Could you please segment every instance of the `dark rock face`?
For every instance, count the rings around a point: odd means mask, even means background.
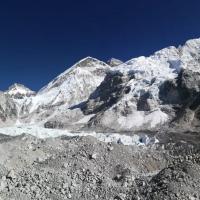
[[[181,100],[179,92],[177,88],[178,88],[177,82],[175,81],[170,81],[170,80],[165,82],[160,86],[159,90],[160,88],[159,93],[159,97],[161,101],[162,99],[163,103],[164,104],[179,104],[182,99]]]
[[[106,110],[116,103],[123,95],[128,93],[130,90],[130,88],[124,84],[134,77],[132,76],[125,76],[121,73],[119,72],[113,73],[109,72],[106,76],[104,80],[96,90],[91,95],[89,99],[82,107],[84,114],[95,114]]]
[[[60,122],[56,121],[47,121],[44,125],[45,128],[53,129],[58,128],[63,128],[64,125]]]
[[[150,96],[149,92],[147,92],[143,94],[138,101],[137,106],[137,110],[140,111],[150,111],[150,106],[148,102],[148,100],[150,97]]]
[[[163,102],[165,104],[187,104],[187,103],[191,97],[192,98],[194,94],[195,96],[196,81],[191,77],[199,77],[200,79],[199,73],[194,74],[194,72],[187,70],[183,70],[175,80],[168,80],[166,81],[160,86],[159,97]]]
[[[164,82],[164,84],[160,86],[160,91],[159,96],[162,101],[164,105],[171,105],[177,108],[176,112],[176,116],[174,120],[176,123],[181,124],[186,124],[184,123],[191,125],[191,123],[197,124],[198,119],[199,120],[200,98],[200,73],[186,69],[187,70],[182,70],[182,71],[179,75],[176,80],[168,81]]]
[[[188,70],[183,70],[183,72],[181,74],[181,82],[182,88],[184,88],[190,91],[190,93],[195,95],[195,94],[200,92],[200,72],[197,71],[197,72],[187,69]]]

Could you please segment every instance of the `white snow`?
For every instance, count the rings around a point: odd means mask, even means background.
[[[14,83],[16,84],[12,84],[14,85],[10,86],[9,89],[5,92],[12,96],[18,94],[25,95],[29,94],[33,94],[36,93],[23,85],[19,84]]]
[[[73,124],[82,124],[86,123],[94,116],[96,115],[94,114],[89,114],[91,115],[87,115],[79,120],[80,121],[78,121]]]
[[[104,117],[102,119],[102,124],[106,126],[114,129],[115,129],[117,126],[119,130],[128,130],[136,128],[144,128],[145,126],[149,128],[153,128],[157,126],[162,124],[168,120],[168,115],[164,113],[159,109],[153,111],[148,113],[146,113],[143,111],[133,111],[133,113],[125,117],[115,113],[113,113],[112,108],[104,113]]]

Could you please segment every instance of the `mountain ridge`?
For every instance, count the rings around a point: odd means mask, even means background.
[[[49,127],[75,128],[80,129],[88,127],[93,128],[99,128],[103,130],[112,129],[118,131],[127,131],[147,129],[152,129],[171,121],[176,117],[176,111],[174,108],[175,104],[165,102],[171,102],[171,95],[166,97],[170,100],[163,101],[161,94],[171,90],[178,94],[182,87],[177,87],[175,83],[178,78],[180,82],[187,77],[179,77],[183,70],[188,74],[191,80],[192,87],[199,87],[195,82],[198,78],[199,67],[200,63],[200,39],[193,39],[187,41],[184,45],[177,47],[172,46],[162,49],[147,57],[141,56],[113,66],[108,65],[104,62],[89,56],[79,61],[59,75],[45,86],[39,90],[36,94],[17,100],[11,96],[16,103],[17,113],[17,119],[22,123],[34,123]],[[173,82],[171,85],[165,86],[166,82]],[[191,73],[195,74],[195,80],[192,79]],[[85,122],[78,125],[77,126],[78,121]],[[183,106],[179,103],[178,108]],[[81,120],[87,118],[88,121]]]

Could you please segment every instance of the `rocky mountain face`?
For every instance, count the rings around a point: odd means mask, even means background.
[[[85,102],[80,107],[84,114],[93,114],[93,116],[90,120],[87,125],[94,128],[100,127],[98,128],[105,130],[110,129],[116,131],[131,131],[152,130],[159,127],[164,124],[178,123],[180,121],[185,124],[198,124],[199,94],[200,47],[200,39],[187,41],[186,44],[178,48],[170,47],[157,52],[153,55],[147,58],[143,57],[135,58],[112,69],[106,76],[103,82],[97,88],[95,92],[90,95],[89,99]]]
[[[186,42],[184,45],[177,48],[172,46],[161,50],[148,57],[142,57],[134,58],[124,63],[116,59],[110,59],[109,65],[94,58],[88,57],[80,61],[57,77],[44,87],[36,94],[24,86],[17,84],[10,87],[8,91],[4,92],[9,101],[14,102],[17,111],[16,118],[21,123],[26,123],[41,124],[46,127],[57,128],[84,129],[112,130],[117,132],[124,131],[131,131],[154,130],[165,124],[178,124],[184,121],[186,125],[198,126],[199,116],[199,91],[200,39],[194,39]]]

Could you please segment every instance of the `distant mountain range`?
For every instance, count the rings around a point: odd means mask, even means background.
[[[0,126],[6,126],[24,124],[34,124],[50,128],[66,128],[72,130],[79,130],[90,129],[98,131],[113,131],[117,132],[126,131],[132,131],[153,130],[165,125],[179,125],[189,127],[198,127],[200,116],[200,39],[194,39],[186,42],[183,46],[175,47],[171,46],[156,52],[152,56],[134,58],[124,63],[116,59],[112,59],[106,63],[91,57],[84,58],[58,76],[39,91],[35,92],[20,84],[14,84],[6,91],[0,93]]]

